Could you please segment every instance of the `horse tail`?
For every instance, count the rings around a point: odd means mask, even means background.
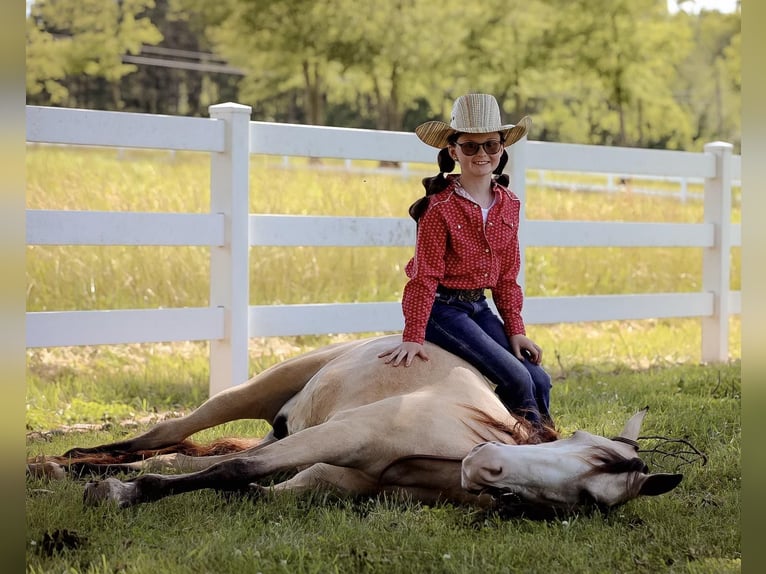
[[[66,467],[75,464],[111,465],[138,462],[156,456],[170,454],[180,454],[192,457],[199,457],[229,454],[244,451],[261,443],[265,439],[227,438],[221,438],[204,445],[189,440],[185,440],[173,445],[159,449],[132,451],[124,451],[116,450],[112,451],[96,452],[74,448],[59,456],[52,456],[42,455],[28,459],[28,464],[37,464],[45,462],[53,462]]]

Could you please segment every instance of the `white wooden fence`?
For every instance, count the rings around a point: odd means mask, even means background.
[[[249,121],[251,107],[230,103],[210,106],[210,119],[27,106],[27,142],[205,151],[211,155],[211,208],[207,214],[27,210],[26,219],[28,245],[193,245],[210,247],[210,301],[205,308],[31,312],[26,313],[26,347],[42,347],[203,340],[210,341],[210,394],[248,379],[248,338],[253,337],[402,330],[403,319],[399,302],[253,306],[249,304],[249,246],[406,246],[414,244],[414,222],[399,218],[266,215],[248,214],[248,161],[251,154],[435,163],[435,152],[409,133],[310,126]],[[693,224],[637,223],[522,220],[521,227],[522,257],[526,246],[698,247],[704,251],[702,288],[701,292],[526,298],[524,315],[528,324],[681,317],[702,318],[702,358],[706,361],[728,360],[729,315],[741,312],[740,293],[730,290],[730,248],[741,244],[740,226],[731,223],[731,181],[740,178],[740,157],[733,157],[731,144],[717,142],[706,145],[704,153],[696,153],[523,141],[510,148],[511,189],[524,201],[526,171],[536,169],[705,179],[704,223]]]

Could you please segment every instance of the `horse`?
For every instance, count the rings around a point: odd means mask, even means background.
[[[215,394],[186,416],[165,420],[132,438],[95,447],[75,448],[61,456],[27,461],[28,475],[61,478],[71,474],[98,473],[85,484],[84,504],[112,503],[126,507],[200,489],[261,493],[299,492],[322,488],[357,497],[395,492],[424,503],[446,502],[489,508],[508,498],[531,508],[575,510],[585,507],[613,508],[639,496],[664,494],[677,486],[683,475],[651,472],[637,454],[639,433],[646,409],[630,417],[620,435],[612,439],[579,430],[566,439],[554,427],[536,427],[509,412],[493,391],[493,385],[472,365],[433,344],[426,343],[429,359],[402,368],[387,364],[378,356],[396,345],[396,334],[333,344],[278,363],[241,384]],[[271,424],[271,430],[256,442],[239,442],[235,449],[205,456],[188,438],[198,431],[238,419],[263,419]],[[115,473],[138,472],[132,479]]]

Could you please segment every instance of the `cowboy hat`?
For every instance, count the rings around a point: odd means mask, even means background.
[[[450,124],[439,121],[431,121],[423,123],[416,128],[415,132],[422,141],[430,146],[441,149],[448,146],[448,138],[455,133],[480,133],[501,132],[504,142],[504,147],[508,147],[525,136],[531,127],[532,122],[528,116],[524,116],[517,124],[501,124],[499,105],[494,97],[488,94],[468,94],[460,97],[454,102]]]

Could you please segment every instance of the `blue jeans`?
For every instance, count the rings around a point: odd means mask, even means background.
[[[477,302],[460,301],[453,296],[437,296],[426,328],[425,339],[468,361],[497,386],[495,392],[510,411],[521,415],[532,422],[552,424],[549,409],[551,379],[542,367],[527,360],[518,360],[510,350],[510,343],[501,320],[490,308],[484,296]]]

